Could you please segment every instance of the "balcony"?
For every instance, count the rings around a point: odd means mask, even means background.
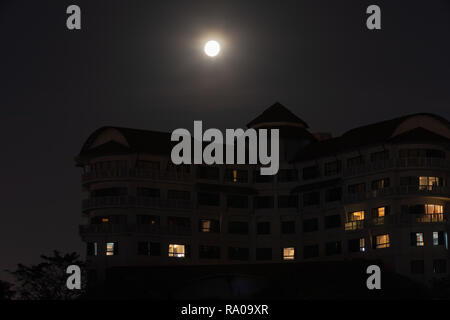
[[[97,170],[85,173],[82,176],[82,183],[87,183],[99,180],[136,179],[142,179],[170,181],[185,181],[187,182],[192,181],[192,175],[185,173],[173,171],[167,172],[162,172],[158,170],[129,169],[128,169],[115,169],[110,170]]]
[[[360,230],[364,228],[364,220],[357,220],[353,221],[350,221],[345,223],[345,231],[353,231]]]
[[[83,212],[95,209],[110,208],[125,208],[134,207],[153,208],[158,209],[162,208],[175,209],[181,209],[188,210],[193,208],[193,204],[192,201],[188,200],[164,199],[148,197],[124,196],[110,196],[108,197],[96,197],[89,199],[83,200],[82,207]]]
[[[104,223],[102,224],[79,225],[79,231],[80,235],[109,234],[132,233],[146,234],[157,235],[175,235],[188,236],[192,234],[191,227],[183,226],[161,226],[157,225],[145,224],[116,224]]]
[[[432,214],[413,214],[403,215],[402,220],[407,220],[407,222],[412,223],[446,223],[447,221],[447,217],[442,213],[434,213]]]
[[[391,159],[384,161],[375,162],[364,165],[343,169],[343,176],[345,177],[361,175],[368,174],[374,172],[388,169],[401,168],[421,168],[444,169],[450,169],[450,161],[445,159],[437,158],[402,158],[398,159]]]

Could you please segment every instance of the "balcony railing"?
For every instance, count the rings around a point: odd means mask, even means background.
[[[376,198],[388,196],[403,195],[431,196],[450,197],[450,188],[442,186],[419,186],[415,185],[413,186],[403,186],[389,187],[377,190],[366,192],[362,192],[351,194],[346,194],[343,199],[345,203],[360,202]]]
[[[404,214],[402,217],[402,221],[408,220],[407,221],[407,222],[412,223],[445,223],[447,222],[447,218],[445,214],[441,213],[434,213],[432,214]]]
[[[133,207],[156,208],[186,209],[193,209],[193,204],[191,200],[164,199],[149,197],[123,196],[109,196],[107,197],[96,197],[89,199],[84,199],[82,205],[82,210],[84,211],[103,208],[114,207],[124,208]]]
[[[364,220],[357,220],[353,221],[350,221],[345,223],[345,230],[348,231],[359,230],[364,228]]]
[[[394,168],[422,168],[445,169],[450,169],[450,161],[445,159],[437,158],[401,158],[397,159],[391,159],[383,161],[374,162],[367,164],[359,166],[344,169],[343,174],[345,177],[357,175],[361,175],[381,170],[389,169]]]
[[[113,169],[111,170],[96,170],[84,173],[82,176],[82,182],[84,183],[93,181],[98,180],[111,179],[134,178],[138,178],[154,180],[179,181],[192,181],[192,175],[187,173],[174,171],[164,172],[157,170],[131,169]]]
[[[138,224],[119,224],[104,223],[100,224],[80,225],[79,230],[80,235],[99,234],[107,234],[130,233],[136,233],[158,235],[191,235],[192,233],[191,227],[183,226],[166,226]]]

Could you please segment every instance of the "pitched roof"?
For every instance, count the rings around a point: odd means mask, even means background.
[[[267,123],[285,122],[292,123],[300,124],[306,128],[308,128],[307,122],[305,122],[280,103],[278,101],[268,108],[261,114],[253,120],[247,124],[247,127],[252,127],[258,124]]]

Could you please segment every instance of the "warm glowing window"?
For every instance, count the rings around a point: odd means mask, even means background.
[[[433,186],[437,186],[441,185],[439,177],[434,177],[420,176],[419,179],[419,188],[422,190],[432,190]]]
[[[237,182],[237,170],[233,170],[233,182]]]
[[[426,204],[425,205],[425,213],[428,214],[442,214],[443,212],[443,207],[442,205]]]
[[[383,234],[385,235],[380,235],[376,236],[375,242],[375,246],[377,249],[382,248],[386,248],[390,247],[390,243],[389,234]]]
[[[295,248],[293,247],[285,247],[287,248],[283,248],[283,260],[294,260],[295,258]]]
[[[103,218],[101,219],[102,223],[108,223],[109,222],[109,218]]]
[[[200,225],[201,223],[201,232],[211,232],[211,221],[209,220],[201,220]]]
[[[363,252],[365,252],[366,248],[365,250],[365,238],[360,238],[359,241],[360,246],[358,247],[360,247],[360,251]]]
[[[118,243],[116,242],[108,242],[106,245],[106,255],[109,256],[117,255],[118,253]]]
[[[350,212],[349,215],[349,221],[355,221],[364,220],[364,217],[365,211],[357,211],[353,212]]]
[[[385,215],[385,207],[380,207],[376,209],[378,210],[377,211],[378,217],[384,217]]]
[[[169,257],[184,258],[185,256],[185,245],[173,244],[169,244],[169,250],[168,255]]]

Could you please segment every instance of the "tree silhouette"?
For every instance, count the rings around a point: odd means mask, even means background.
[[[82,271],[82,290],[69,290],[66,285],[67,278],[71,275],[66,273],[68,265],[78,265],[83,271],[84,263],[79,258],[78,254],[74,252],[61,255],[56,249],[51,256],[40,255],[43,262],[36,265],[26,266],[18,263],[16,271],[8,271],[16,278],[18,298],[28,300],[69,300],[78,298],[84,293],[85,287],[85,275]]]
[[[0,280],[0,301],[5,300],[10,300],[14,297],[15,293],[12,289],[11,291],[12,286],[13,285],[5,281]]]

